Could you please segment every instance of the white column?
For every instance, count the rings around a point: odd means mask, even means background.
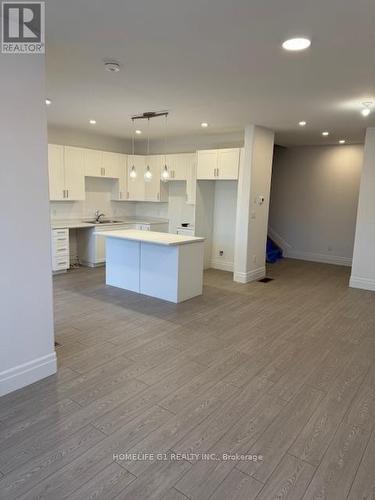
[[[375,291],[375,128],[368,128],[366,134],[364,152],[363,168],[362,172],[359,197],[354,248],[350,286],[356,288],[360,288]]]
[[[49,213],[47,155],[47,127],[45,103],[45,64],[43,55],[0,55],[0,96],[1,104],[0,127],[0,198],[1,234],[0,257],[1,261],[0,286],[0,396],[27,385],[56,372],[56,358],[54,348],[52,290]]]
[[[241,160],[238,187],[235,248],[234,267],[234,281],[244,283],[265,277],[265,255],[267,235],[270,191],[274,140],[274,132],[255,125],[250,125],[245,128],[244,151]]]

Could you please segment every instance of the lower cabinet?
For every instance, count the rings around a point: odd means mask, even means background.
[[[52,229],[51,234],[52,263],[52,268],[53,272],[63,272],[69,269],[70,265],[69,246],[69,230],[64,228],[60,229]]]
[[[118,224],[114,225],[108,225],[91,228],[82,229],[77,232],[77,237],[78,253],[81,264],[91,267],[94,267],[104,265],[106,260],[105,247],[105,238],[99,235],[97,233],[108,231],[129,229],[150,230],[161,232],[168,232],[168,223],[159,223],[155,224],[126,224],[122,225]]]

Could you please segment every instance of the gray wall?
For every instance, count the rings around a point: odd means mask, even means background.
[[[304,259],[350,265],[352,259],[359,188],[363,156],[363,145],[345,145],[339,146],[276,148],[273,167],[269,224],[270,233],[284,248],[289,256]]]
[[[1,76],[0,80],[1,110],[0,135],[0,210],[2,218],[1,231],[0,259],[2,263],[0,297],[0,396],[56,372],[56,361],[54,348],[52,290],[47,157],[47,137],[44,81],[45,77],[44,55],[0,55]]]

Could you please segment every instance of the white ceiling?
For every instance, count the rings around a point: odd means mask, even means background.
[[[47,95],[54,101],[48,110],[49,124],[89,130],[116,137],[129,137],[131,133],[130,115],[149,110],[170,109],[169,135],[226,133],[240,130],[249,122],[275,129],[277,142],[282,145],[335,143],[343,137],[349,142],[363,142],[365,126],[375,126],[375,111],[366,119],[359,114],[361,102],[375,98],[375,0],[243,0],[47,0]],[[300,53],[289,53],[280,48],[281,41],[291,36],[306,36],[312,39],[312,48]],[[103,61],[106,57],[118,60],[122,67],[120,73],[114,74],[104,71]],[[159,136],[163,133],[162,122],[152,121],[152,136]],[[199,127],[202,121],[209,121],[210,127],[204,130]],[[309,124],[303,129],[297,125],[299,120],[306,120]],[[321,136],[321,130],[329,130],[331,134],[327,139]],[[95,127],[88,125],[90,117],[98,120]]]

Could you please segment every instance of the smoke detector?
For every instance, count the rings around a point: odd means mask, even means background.
[[[112,61],[108,61],[106,62],[105,63],[105,70],[109,72],[118,72],[120,71],[120,67],[119,63]]]

